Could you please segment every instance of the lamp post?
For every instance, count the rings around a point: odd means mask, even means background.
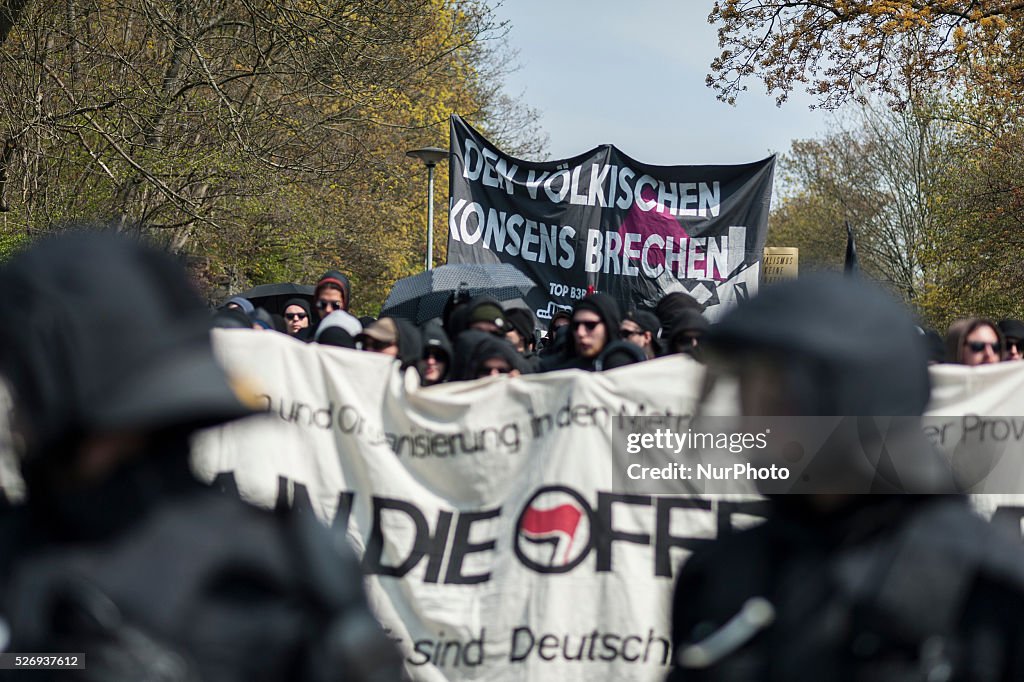
[[[433,265],[433,205],[434,167],[440,162],[448,158],[449,150],[435,147],[426,147],[407,151],[407,157],[419,159],[428,169],[428,205],[426,270],[431,270]]]

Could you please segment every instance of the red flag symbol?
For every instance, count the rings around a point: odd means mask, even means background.
[[[577,507],[567,504],[563,504],[553,508],[541,510],[531,506],[527,509],[523,515],[520,527],[521,531],[529,535],[540,536],[555,533],[561,533],[567,536],[569,540],[566,547],[564,560],[568,560],[568,554],[577,529],[583,514]]]

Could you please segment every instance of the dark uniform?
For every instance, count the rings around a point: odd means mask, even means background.
[[[720,539],[692,556],[680,571],[673,606],[674,665],[669,680],[861,680],[877,682],[913,680],[1024,680],[1024,548],[975,514],[963,496],[940,494],[881,495],[781,495],[772,497],[770,517],[761,526]],[[769,288],[710,331],[713,347],[749,368],[753,362],[771,365],[778,380],[778,397],[767,403],[782,415],[920,416],[928,396],[925,348],[904,309],[882,292],[858,280],[822,276]],[[904,490],[921,493],[949,491],[950,474],[943,460],[922,441],[916,447],[888,454],[902,465]],[[852,448],[846,476],[875,476],[855,463]]]
[[[194,480],[189,471],[189,438],[195,430],[252,413],[215,361],[209,338],[209,314],[191,291],[182,270],[166,256],[112,235],[81,233],[45,240],[0,267],[0,317],[17,323],[0,326],[0,369],[13,388],[14,426],[28,497],[26,504],[0,512],[0,651],[85,653],[78,680],[331,680],[398,679],[401,659],[367,608],[357,562],[342,540],[306,516],[258,510]],[[29,674],[36,679],[67,679],[67,671]]]

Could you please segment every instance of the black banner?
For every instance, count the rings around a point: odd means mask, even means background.
[[[705,316],[713,322],[734,303],[756,293],[766,233],[775,157],[744,165],[658,166],[637,162],[609,144],[570,159],[540,163],[524,161],[504,154],[458,116],[452,116],[448,263],[512,263],[539,284],[527,301],[543,326],[558,308],[569,308],[592,287],[616,297],[625,308],[652,308],[666,293],[685,290],[707,306]]]

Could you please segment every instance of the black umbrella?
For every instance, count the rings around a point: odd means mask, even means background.
[[[284,311],[284,304],[291,298],[301,298],[308,301],[312,311],[314,304],[314,286],[289,283],[277,283],[260,285],[236,295],[249,299],[257,307],[261,307],[271,313],[283,315]]]
[[[399,317],[421,323],[441,315],[451,295],[463,288],[470,296],[485,294],[501,301],[524,297],[537,285],[513,265],[503,264],[449,264],[397,281],[388,296],[381,311],[381,316]]]

